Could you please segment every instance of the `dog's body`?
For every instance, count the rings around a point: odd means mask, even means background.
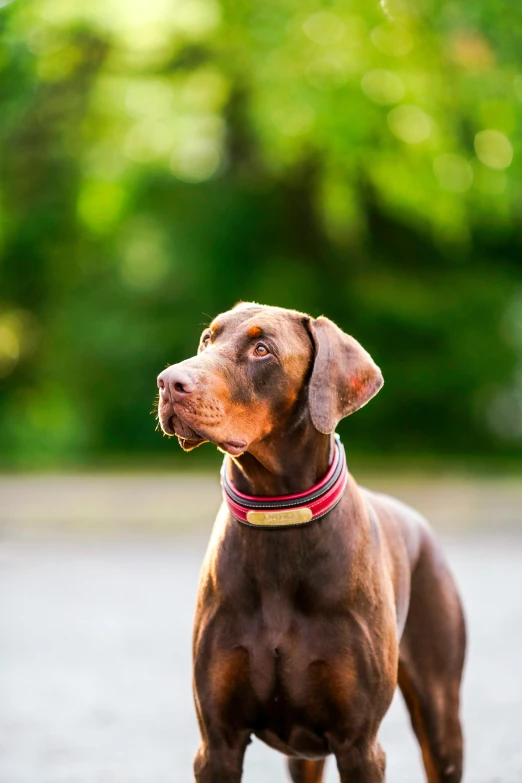
[[[238,523],[224,503],[218,515],[202,570],[194,634],[194,691],[202,742],[194,763],[197,783],[240,783],[244,754],[252,733],[289,757],[289,772],[294,783],[321,783],[326,756],[335,754],[342,783],[383,783],[385,760],[376,735],[399,682],[420,744],[429,783],[459,783],[462,776],[462,736],[459,718],[459,690],[465,650],[464,621],[456,587],[433,534],[419,515],[394,499],[360,489],[350,475],[345,493],[336,507],[320,519],[292,529],[255,529]],[[177,434],[186,449],[210,439],[231,455],[226,466],[230,480],[239,491],[262,497],[305,491],[326,474],[332,454],[332,433],[339,419],[366,403],[382,384],[380,372],[360,346],[326,319],[314,320],[296,312],[243,304],[217,319],[204,336],[198,357],[169,368],[160,375],[160,418],[165,432]]]

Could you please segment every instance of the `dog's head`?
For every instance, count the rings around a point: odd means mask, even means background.
[[[208,440],[231,455],[240,455],[278,428],[288,428],[305,416],[320,433],[332,433],[340,420],[364,405],[379,391],[383,383],[382,374],[369,355],[355,339],[341,331],[332,321],[323,317],[315,319],[296,311],[242,302],[230,311],[218,316],[202,334],[197,355],[163,371],[157,378],[160,395],[158,412],[162,430],[169,435],[177,435],[181,446],[187,451]]]

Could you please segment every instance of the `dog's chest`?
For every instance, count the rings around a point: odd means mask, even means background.
[[[262,706],[263,712],[273,717],[287,713],[299,713],[313,705],[339,699],[345,703],[370,675],[375,663],[373,652],[367,643],[367,628],[361,628],[361,622],[348,612],[332,616],[322,613],[305,614],[297,610],[294,604],[275,592],[264,596],[260,609],[250,617],[246,633],[242,635],[241,644],[248,652],[248,679],[257,703]],[[363,677],[355,676],[356,671],[367,672]]]
[[[324,622],[291,615],[293,620],[286,625],[282,622],[287,618],[286,608],[282,604],[276,616],[281,623],[268,627],[262,626],[259,635],[251,640],[248,651],[249,681],[256,706],[253,732],[271,747],[289,755],[321,756],[329,752],[327,734],[332,725],[346,725],[346,714],[352,714],[354,731],[370,684],[358,675],[365,652],[360,650],[355,634],[351,638],[351,644],[346,643],[350,636],[348,624],[341,622],[330,628]]]
[[[285,753],[320,755],[325,752],[326,734],[333,725],[346,726],[347,719],[354,724],[372,708],[369,694],[377,692],[387,669],[382,653],[382,639],[388,635],[383,625],[385,615],[383,597],[379,591],[365,591],[363,601],[357,600],[364,580],[359,574],[361,570],[343,539],[327,542],[320,539],[307,546],[305,538],[277,538],[278,546],[253,548],[239,545],[235,538],[240,533],[233,527],[228,546],[220,545],[212,568],[220,588],[207,625],[199,628],[196,654],[212,649],[211,675],[201,673],[202,680],[210,675],[213,698],[225,723],[240,721],[264,741]]]

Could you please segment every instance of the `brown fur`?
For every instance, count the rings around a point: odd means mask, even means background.
[[[338,506],[321,519],[297,529],[262,530],[241,526],[223,505],[216,520],[201,575],[194,631],[194,694],[202,741],[193,766],[197,783],[240,783],[244,754],[252,733],[289,757],[289,772],[294,783],[321,783],[326,756],[334,754],[342,783],[383,783],[386,761],[376,735],[398,683],[404,695],[421,748],[429,783],[460,783],[462,775],[462,736],[459,719],[459,690],[465,650],[465,630],[461,606],[454,582],[434,535],[421,517],[398,501],[359,488],[351,475],[346,492]],[[177,434],[185,449],[209,440],[231,455],[226,468],[237,489],[260,497],[306,491],[325,475],[329,463],[334,429],[339,419],[363,406],[382,386],[381,373],[364,349],[330,321],[283,309],[244,304],[219,317],[219,329],[205,331],[198,356],[164,371],[159,378],[161,394],[158,416],[166,433]],[[258,358],[254,348],[261,333],[270,355]]]

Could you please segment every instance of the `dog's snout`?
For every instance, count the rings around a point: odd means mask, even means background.
[[[187,371],[177,365],[173,365],[162,372],[158,377],[157,383],[162,397],[168,394],[175,399],[191,394],[196,388],[196,384]]]
[[[190,379],[188,375],[184,374],[176,374],[171,380],[171,384],[175,393],[180,395],[189,394],[193,392],[195,388],[195,383]]]

